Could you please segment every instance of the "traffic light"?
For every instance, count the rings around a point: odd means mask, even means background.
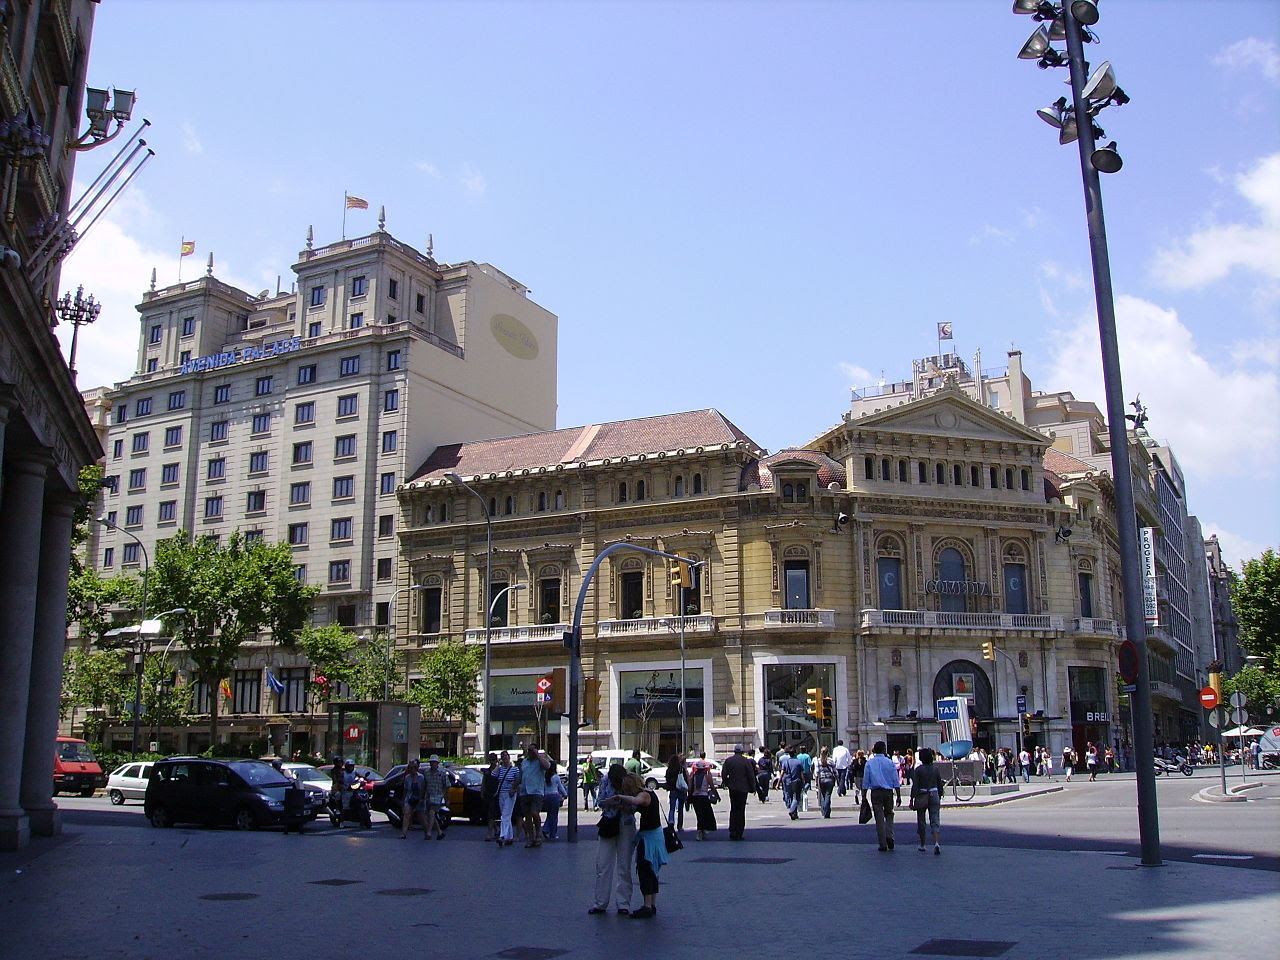
[[[806,713],[820,723],[823,719],[824,704],[823,689],[819,687],[806,689],[807,699],[807,706]]]
[[[1033,715],[1025,713],[1021,717],[1021,723],[1022,733],[1024,737],[1030,736],[1030,721]]]
[[[823,697],[821,702],[822,706],[822,712],[819,719],[823,724],[830,723],[834,715],[834,703],[833,698],[827,697]]]
[[[683,560],[670,559],[669,564],[670,580],[673,587],[688,589],[692,587],[691,565]],[[675,556],[682,556],[680,553]]]
[[[995,661],[995,654],[993,642],[989,641],[982,643],[982,658],[985,660]]]

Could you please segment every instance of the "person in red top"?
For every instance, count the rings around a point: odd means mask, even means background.
[[[699,758],[690,765],[689,788],[689,801],[695,811],[697,823],[697,840],[704,840],[707,832],[714,832],[717,828],[716,818],[712,805],[711,796],[715,789],[714,775],[711,764],[706,760],[705,751],[700,751]]]

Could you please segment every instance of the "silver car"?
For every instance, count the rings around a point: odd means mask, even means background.
[[[107,792],[112,805],[121,805],[127,800],[143,800],[153,762],[131,762],[122,765],[110,774],[107,784]]]

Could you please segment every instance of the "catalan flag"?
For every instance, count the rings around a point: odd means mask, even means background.
[[[194,254],[196,247],[196,241],[187,241],[183,240],[180,245],[180,256],[185,257]]]
[[[345,205],[346,209],[368,209],[369,205],[367,201],[361,198],[346,193],[345,198]]]

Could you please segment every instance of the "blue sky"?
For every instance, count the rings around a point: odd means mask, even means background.
[[[83,285],[105,304],[100,320],[81,334],[80,386],[125,380],[135,365],[138,302],[155,267],[160,285],[177,281],[179,238],[197,241],[183,278],[199,276],[212,250],[216,276],[254,292],[288,279],[310,224],[320,244],[339,239],[344,190],[371,202],[348,217],[347,235],[371,233],[383,204],[390,232],[421,249],[430,233],[441,261],[487,260],[529,286],[535,299],[560,317],[559,427],[715,406],[768,449],[801,445],[841,418],[852,386],[909,375],[911,358],[936,352],[935,322],[953,321],[956,352],[995,367],[1015,345],[1035,386],[1103,403],[1078,153],[1033,113],[1068,92],[1065,69],[1043,70],[1015,56],[1036,23],[1010,14],[1011,0],[846,0],[842,2],[236,2],[105,0],[97,14],[89,83],[135,89],[156,157],[65,264],[63,287]],[[1187,476],[1190,506],[1235,563],[1280,540],[1280,5],[1268,0],[1103,0],[1090,61],[1110,60],[1132,102],[1098,117],[1126,164],[1103,184],[1126,392],[1149,404],[1152,436],[1171,442]],[[82,154],[78,179],[87,184],[114,150]]]

